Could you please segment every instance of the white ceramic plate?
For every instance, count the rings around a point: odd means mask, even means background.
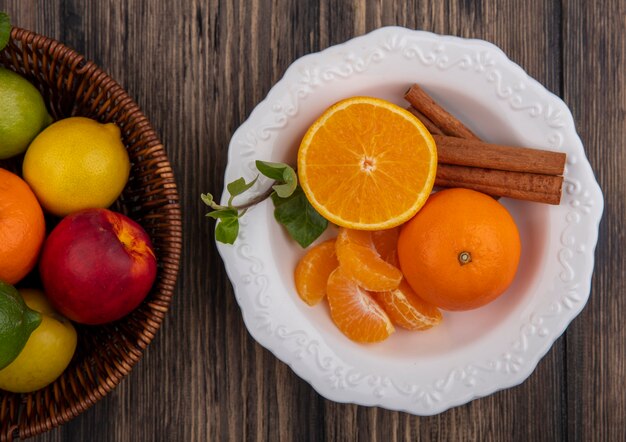
[[[568,157],[562,203],[554,206],[500,199],[513,215],[520,230],[523,247],[520,267],[513,285],[496,301],[472,312],[444,313],[444,323],[426,332],[407,332],[400,329],[382,344],[362,345],[351,342],[333,325],[325,303],[311,309],[299,299],[294,288],[293,269],[303,252],[274,221],[271,201],[258,205],[244,217],[239,238],[233,247],[217,243],[247,327],[252,336],[328,399],[405,411],[420,415],[431,415],[524,381],[588,300],[599,223],[603,209],[603,198],[566,105],[506,57],[498,47],[484,41],[463,39],[394,27],[387,27],[296,60],[231,139],[225,181],[255,177],[254,160],[259,159],[295,163],[298,146],[307,128],[327,107],[341,99],[357,95],[370,95],[404,105],[403,92],[416,81],[484,140],[567,152]],[[256,192],[262,192],[268,181],[256,183]]]

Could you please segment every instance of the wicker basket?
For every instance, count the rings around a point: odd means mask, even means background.
[[[93,118],[103,122],[114,122],[121,128],[124,142],[131,158],[132,168],[129,183],[113,209],[126,214],[141,224],[151,237],[158,260],[158,276],[152,291],[138,309],[120,321],[100,327],[77,326],[79,338],[78,349],[71,363],[62,376],[51,385],[35,393],[18,395],[0,391],[0,441],[30,437],[49,430],[68,421],[87,409],[113,389],[141,358],[143,351],[154,337],[167,312],[175,286],[179,266],[182,243],[181,211],[174,176],[165,151],[151,125],[136,104],[118,84],[95,65],[71,49],[53,40],[19,28],[13,28],[9,45],[0,54],[0,64],[21,74],[33,83],[41,92],[54,119],[79,115]],[[20,159],[0,162],[0,166],[19,172]]]

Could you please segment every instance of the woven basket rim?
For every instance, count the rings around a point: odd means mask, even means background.
[[[107,378],[100,379],[96,388],[92,391],[88,391],[80,401],[73,402],[62,412],[42,420],[37,419],[22,426],[27,421],[21,421],[13,425],[4,433],[0,434],[0,439],[27,438],[43,433],[66,423],[85,411],[117,387],[123,378],[128,375],[143,355],[147,347],[154,338],[162,323],[169,308],[178,276],[182,250],[182,214],[176,182],[172,170],[164,180],[168,204],[163,210],[169,237],[160,258],[167,258],[167,265],[162,267],[150,295],[154,295],[158,290],[158,299],[150,299],[146,301],[154,311],[144,327],[137,334],[139,348],[134,348],[131,355],[121,363],[117,361],[111,366],[112,371]],[[11,40],[27,45],[37,42],[38,46],[54,57],[72,60],[72,68],[76,70],[76,74],[83,74],[102,82],[106,82],[105,89],[113,97],[123,103],[122,107],[138,114],[138,119],[142,124],[140,135],[150,150],[160,154],[159,165],[172,169],[163,145],[150,123],[137,104],[118,83],[93,62],[86,59],[82,54],[52,38],[14,26],[11,31]],[[157,284],[165,279],[169,287],[156,288]],[[30,406],[30,400],[23,400],[22,406]],[[27,396],[38,396],[38,391]],[[59,389],[58,393],[62,395],[63,391]],[[0,399],[3,393],[0,389]]]

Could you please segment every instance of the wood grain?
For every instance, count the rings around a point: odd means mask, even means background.
[[[624,178],[626,167],[626,79],[624,74],[626,67],[626,41],[614,31],[625,27],[626,3],[622,1],[590,2],[580,0],[567,3],[563,11],[563,54],[564,58],[563,97],[570,107],[590,161],[604,194],[605,209],[600,228],[591,296],[585,309],[568,329],[565,350],[566,357],[567,413],[569,419],[568,438],[572,440],[626,440],[626,390],[623,383],[626,378],[626,328],[624,324],[626,304],[626,185]]]
[[[535,0],[358,1],[202,0],[157,1],[125,0],[0,0],[0,10],[6,10],[16,23],[65,42],[102,66],[133,95],[161,136],[176,171],[184,214],[185,250],[177,294],[167,320],[141,362],[115,392],[70,423],[37,439],[42,441],[231,440],[623,440],[626,429],[626,399],[622,383],[626,376],[626,328],[624,324],[626,281],[625,249],[626,191],[623,176],[626,169],[625,129],[626,91],[624,76],[624,1],[588,2],[581,0],[560,3]],[[402,413],[330,402],[324,399],[248,335],[213,241],[212,226],[203,216],[205,210],[198,197],[201,192],[221,190],[229,138],[294,59],[384,25],[398,25],[440,33],[486,39],[501,47],[515,62],[571,106],[579,131],[606,197],[606,210],[600,234],[590,303],[522,385],[431,417],[421,418]]]

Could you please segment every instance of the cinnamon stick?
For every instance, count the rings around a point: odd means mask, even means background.
[[[412,106],[407,106],[407,110],[417,117],[428,130],[432,135],[443,135],[443,132],[427,117],[422,113],[416,109]]]
[[[560,203],[563,180],[562,176],[496,170],[476,167],[471,167],[443,164],[438,164],[435,185],[443,187],[462,187],[493,195],[556,205]]]
[[[480,140],[477,136],[457,119],[438,104],[418,85],[414,83],[405,94],[405,99],[418,111],[427,117],[438,128],[446,135],[462,138]]]
[[[508,171],[523,172],[552,175],[562,175],[564,172],[566,157],[564,153],[520,147],[516,147],[485,143],[478,140],[466,139],[432,134],[436,143],[439,163],[478,167]]]
[[[563,177],[566,155],[561,153],[484,143],[457,119],[442,108],[424,91],[416,83],[406,92],[405,97],[415,109],[408,108],[431,132],[437,145],[438,155],[438,166],[435,185],[442,187],[460,187],[472,189],[497,197],[501,196],[556,205],[560,203],[563,181]]]

